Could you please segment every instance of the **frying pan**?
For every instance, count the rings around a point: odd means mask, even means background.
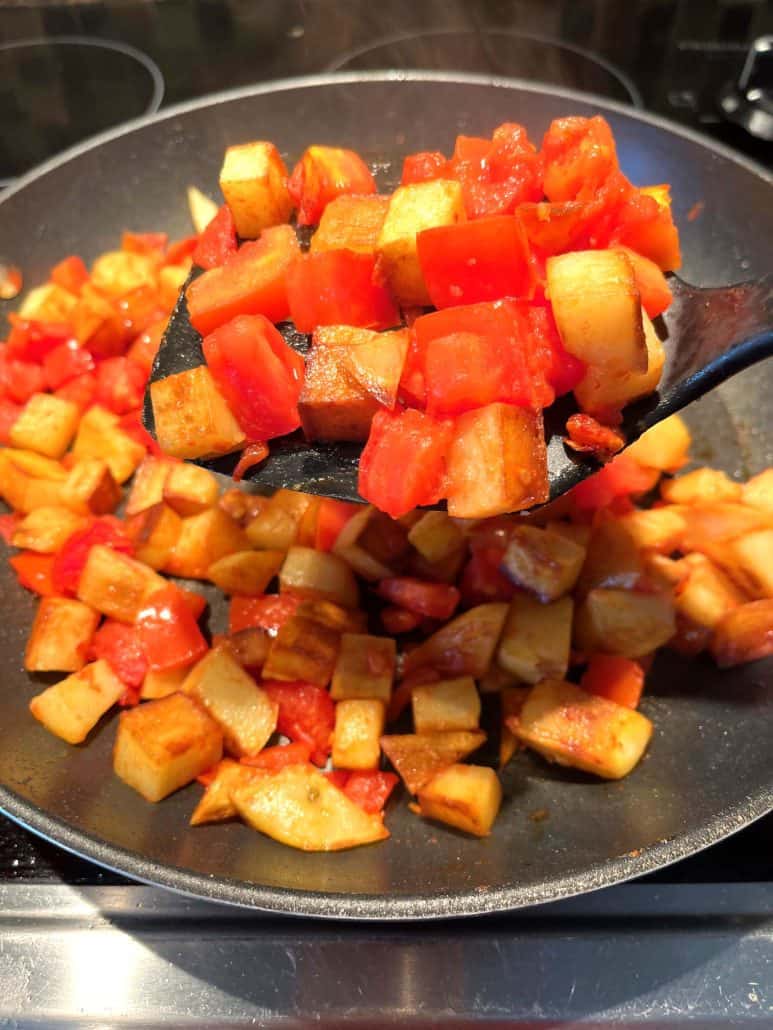
[[[199,789],[190,787],[157,805],[149,805],[112,775],[109,763],[116,717],[107,717],[84,747],[71,748],[39,727],[26,711],[29,697],[40,689],[20,668],[34,605],[3,564],[0,633],[4,667],[0,697],[0,807],[12,818],[69,850],[135,878],[211,899],[293,914],[351,918],[406,919],[484,913],[549,901],[641,875],[716,842],[773,808],[773,693],[770,661],[719,673],[708,660],[659,655],[642,708],[655,722],[655,738],[642,764],[622,783],[605,783],[521,753],[509,766],[504,779],[506,799],[492,836],[480,842],[416,818],[401,798],[388,811],[389,842],[332,855],[298,853],[236,824],[189,829],[187,821]],[[122,228],[167,229],[173,237],[190,232],[184,196],[190,182],[214,193],[224,147],[256,138],[272,139],[291,161],[312,141],[354,147],[379,166],[383,187],[395,184],[403,154],[419,149],[449,149],[457,133],[485,135],[504,120],[523,122],[536,140],[556,115],[604,113],[613,126],[624,170],[636,183],[671,182],[684,246],[684,276],[698,285],[719,285],[768,272],[773,223],[770,180],[763,171],[714,143],[654,118],[582,94],[472,76],[429,74],[359,74],[282,82],[206,98],[106,134],[33,172],[0,202],[0,249],[22,266],[28,285],[42,281],[53,262],[74,251],[89,259],[115,246]],[[768,363],[738,377],[687,411],[696,435],[695,456],[743,476],[771,462],[773,367]],[[210,624],[215,632],[224,626],[224,607],[214,604]],[[702,202],[702,214],[690,221],[687,211]]]

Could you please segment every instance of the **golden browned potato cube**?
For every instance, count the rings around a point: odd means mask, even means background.
[[[113,672],[106,661],[100,660],[88,665],[32,698],[29,705],[32,715],[52,733],[71,744],[80,744],[103,715],[116,703],[125,691],[125,685]]]
[[[122,496],[121,488],[115,478],[107,461],[101,458],[81,458],[71,468],[61,490],[62,503],[73,511],[85,515],[99,515],[111,513],[117,508]]]
[[[86,524],[85,518],[62,506],[42,506],[28,513],[16,527],[10,540],[14,547],[50,554],[57,552],[72,533]]]
[[[221,760],[218,764],[215,778],[209,783],[190,820],[192,826],[215,822],[219,822],[235,818],[238,814],[237,808],[231,799],[232,792],[241,787],[270,774],[264,770],[254,768],[226,758]]]
[[[742,485],[732,480],[720,469],[700,468],[674,479],[664,479],[661,483],[660,491],[663,498],[670,503],[683,505],[741,500]]]
[[[585,559],[576,587],[577,596],[581,597],[596,587],[632,588],[638,584],[642,574],[642,558],[632,536],[620,520],[608,518],[601,520],[597,520],[590,537]]]
[[[371,699],[351,699],[340,701],[335,707],[335,725],[332,741],[332,761],[336,768],[355,770],[374,769],[378,767],[380,756],[380,739],[385,725],[385,705],[382,701]]]
[[[679,583],[675,592],[674,604],[677,612],[692,623],[713,629],[726,613],[746,601],[747,597],[735,585],[731,579],[708,559],[701,555],[693,555],[694,560],[687,566],[689,570],[686,575]]]
[[[163,482],[163,500],[182,517],[189,517],[200,513],[214,506],[217,502],[219,495],[219,487],[216,477],[209,470],[190,464],[172,463]]]
[[[429,562],[440,562],[452,555],[458,554],[464,547],[465,537],[458,525],[444,511],[428,511],[421,514],[408,533],[408,540],[417,551]]]
[[[292,209],[292,201],[286,185],[287,169],[276,147],[270,142],[256,141],[227,147],[219,178],[220,188],[233,216],[238,236],[247,239],[257,238],[264,228],[288,222]]]
[[[445,823],[463,831],[480,837],[488,835],[499,810],[502,798],[502,788],[496,772],[489,767],[455,764],[440,772],[421,788],[418,794],[420,813],[424,817]]]
[[[187,189],[186,193],[191,220],[196,234],[201,234],[218,212],[219,208],[217,203],[195,186],[191,185]]]
[[[315,331],[311,350],[307,358],[304,382],[298,402],[298,408],[304,433],[309,440],[338,440],[363,441],[367,439],[372,419],[381,406],[374,396],[354,378],[350,370],[347,359],[348,351],[372,335],[369,330],[338,326],[326,326]]]
[[[252,671],[261,670],[267,657],[272,637],[269,632],[259,627],[249,627],[234,633],[230,634],[218,643],[219,648],[226,649],[241,666]]]
[[[65,453],[75,434],[80,418],[80,409],[72,402],[58,397],[52,394],[36,393],[31,396],[12,425],[9,436],[12,444],[17,447],[31,450],[53,458],[60,458]]]
[[[121,715],[113,753],[114,770],[117,776],[151,802],[159,801],[191,781],[218,762],[222,756],[222,734],[217,724],[196,701],[181,692],[125,710]]]
[[[523,686],[509,686],[504,688],[501,693],[501,719],[499,765],[500,770],[506,766],[515,754],[520,744],[515,732],[523,705],[530,692],[530,688]]]
[[[301,600],[295,614],[311,619],[340,633],[363,633],[367,627],[367,615],[364,611],[347,609],[328,601],[314,600]]]
[[[164,498],[164,486],[168,476],[175,464],[164,458],[148,455],[143,461],[135,473],[126,503],[125,512],[127,516],[135,515],[162,502]]]
[[[620,371],[613,375],[605,365],[591,365],[574,392],[579,405],[585,411],[606,413],[611,410],[619,410],[634,400],[652,393],[658,387],[665,363],[665,350],[650,319],[642,308],[641,314],[646,350],[647,367],[645,372],[629,371]]]
[[[389,702],[396,663],[396,643],[394,639],[346,632],[341,635],[340,648],[331,684],[331,695],[334,700],[355,699],[373,699]]]
[[[773,516],[773,468],[768,468],[743,484],[741,497],[742,503],[758,509]]]
[[[226,748],[237,757],[256,754],[264,747],[276,728],[278,707],[225,648],[214,648],[191,669],[183,684],[182,691],[196,698],[220,726]]]
[[[420,735],[416,734],[388,735],[381,738],[381,748],[404,782],[407,789],[414,795],[439,772],[473,753],[486,741],[486,734],[480,730],[438,732]]]
[[[576,643],[579,649],[588,654],[598,651],[633,658],[644,656],[666,643],[676,630],[673,603],[661,595],[614,589],[596,588],[590,592],[577,609],[574,630]]]
[[[508,609],[507,603],[494,602],[477,606],[457,616],[433,634],[405,657],[405,673],[424,667],[435,669],[441,676],[454,677],[468,675],[478,680],[487,673],[501,635]]]
[[[285,551],[298,541],[301,527],[312,503],[312,499],[309,495],[296,491],[280,489],[272,497],[267,505],[247,525],[246,534],[251,546],[258,549]]]
[[[556,680],[545,680],[532,689],[522,707],[515,730],[520,740],[549,759],[562,765],[574,767],[607,779],[620,779],[629,773],[640,760],[652,735],[652,723],[640,712],[599,696],[590,694],[572,684]]]
[[[458,182],[441,179],[398,187],[392,195],[378,238],[377,251],[380,263],[395,297],[402,306],[430,305],[430,299],[424,280],[418,255],[416,236],[420,231],[437,226],[453,225],[466,219],[461,186]]]
[[[682,550],[689,552],[694,550],[707,551],[710,547],[759,530],[773,527],[771,516],[759,509],[731,502],[711,502],[713,503],[689,505],[683,509],[687,524],[682,544]]]
[[[333,547],[333,553],[340,557],[363,579],[372,582],[395,575],[396,571],[373,554],[365,544],[369,528],[381,522],[375,509],[367,505],[344,525]]]
[[[773,599],[765,599],[746,603],[726,613],[715,628],[711,643],[711,651],[720,668],[726,668],[767,657],[773,654]]]
[[[325,687],[330,683],[336,664],[340,643],[340,632],[313,619],[295,614],[285,622],[272,642],[263,670],[264,679],[301,680]]]
[[[619,520],[621,525],[629,535],[635,547],[641,550],[657,550],[668,554],[680,547],[687,523],[685,516],[677,506],[665,506],[658,508],[635,510]]]
[[[64,482],[68,476],[67,471],[61,463],[57,461],[30,450],[10,448],[0,448],[0,464],[7,467],[8,474],[12,476],[16,472],[22,472],[33,478],[58,482]]]
[[[43,597],[40,601],[25,652],[24,668],[32,672],[62,671],[67,672],[76,672],[85,666],[88,648],[100,619],[100,615],[87,605],[73,599],[57,597]]]
[[[159,503],[126,519],[126,529],[135,545],[135,554],[137,559],[155,569],[160,570],[166,566],[172,551],[180,536],[182,528],[182,518],[165,503]]]
[[[148,566],[104,545],[95,545],[90,550],[79,581],[77,595],[79,599],[106,616],[128,623],[134,622],[151,594],[165,587],[167,582]]]
[[[559,519],[551,519],[546,522],[544,528],[551,532],[562,536],[578,545],[585,553],[589,545],[591,534],[591,526],[584,524],[567,522]]]
[[[335,554],[324,552],[308,547],[292,546],[288,551],[279,573],[280,592],[311,599],[328,600],[348,608],[357,608],[359,600],[359,590],[354,576],[349,566]]]
[[[213,507],[198,514],[181,520],[180,534],[164,566],[164,572],[184,578],[207,578],[210,567],[222,557],[248,549],[248,541],[243,530],[225,511],[218,507]]]
[[[158,272],[158,288],[161,305],[169,310],[174,308],[181,290],[190,272],[191,262],[188,258],[183,264],[164,265]]]
[[[285,552],[275,550],[257,551],[248,550],[236,552],[218,559],[208,568],[207,577],[226,594],[235,594],[247,596],[258,596],[265,592],[267,586],[278,573],[285,558]]]
[[[685,423],[679,415],[672,415],[648,430],[635,442],[626,449],[626,453],[642,465],[667,472],[675,472],[688,461],[691,436]]]
[[[451,731],[474,730],[478,728],[481,709],[480,699],[473,679],[469,675],[452,680],[447,680],[415,687],[412,692],[412,708],[415,731],[419,735],[441,731]]]
[[[517,594],[511,603],[497,654],[497,663],[524,682],[534,684],[544,678],[560,678],[565,675],[568,667],[574,605],[572,598],[564,597],[550,604],[542,604],[526,594]]]
[[[515,526],[510,533],[508,545],[502,562],[502,569],[515,584],[533,593],[543,602],[553,601],[570,591],[575,585],[585,558],[585,549],[563,535],[554,533],[549,530],[530,526]]]
[[[148,670],[142,683],[140,695],[142,700],[152,700],[167,697],[180,691],[189,670],[188,666],[174,669],[161,671]]]
[[[389,197],[376,195],[342,195],[335,198],[326,205],[310,244],[311,254],[331,250],[346,249],[359,253],[375,255],[378,239],[389,205]]]
[[[77,297],[65,288],[53,283],[47,283],[29,291],[23,301],[18,312],[19,318],[26,319],[62,323],[68,323],[77,302]]]
[[[0,496],[16,512],[29,513],[41,507],[62,506],[62,481],[58,480],[35,478],[9,461],[0,461]]]
[[[172,456],[185,459],[219,456],[241,448],[245,442],[245,436],[216,386],[209,370],[203,365],[153,382],[150,387],[157,440],[163,452]]]
[[[730,564],[728,570],[754,598],[773,598],[773,529],[763,529],[739,537],[728,542],[727,547]]]
[[[261,778],[235,789],[231,795],[241,817],[253,828],[280,842],[304,851],[335,851],[383,840],[389,836],[381,815],[367,813],[311,766],[291,765],[269,777]]]
[[[77,461],[86,458],[102,458],[107,464],[116,482],[122,484],[131,476],[146,455],[145,447],[120,429],[117,417],[99,406],[93,406],[81,418],[72,448],[73,457]]]
[[[102,253],[93,264],[91,272],[91,285],[102,294],[112,298],[117,299],[144,287],[154,289],[157,285],[157,265],[151,255],[119,250]]]

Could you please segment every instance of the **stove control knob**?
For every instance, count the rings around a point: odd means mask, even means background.
[[[757,37],[751,46],[738,81],[725,87],[720,94],[720,107],[726,117],[744,128],[752,135],[762,140],[773,141],[773,35]]]

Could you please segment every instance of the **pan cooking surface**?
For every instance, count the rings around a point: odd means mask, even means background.
[[[62,846],[139,879],[223,901],[300,914],[369,918],[415,918],[501,910],[558,898],[641,874],[715,842],[773,807],[771,662],[719,674],[709,660],[659,656],[643,708],[657,727],[650,751],[638,769],[622,783],[604,783],[521,754],[505,773],[505,803],[491,837],[480,842],[414,817],[401,797],[388,811],[389,842],[329,856],[294,852],[238,824],[189,828],[187,822],[200,788],[192,786],[156,806],[147,803],[111,775],[115,715],[100,724],[86,747],[72,748],[46,733],[26,712],[29,698],[40,689],[20,668],[34,605],[3,563],[0,632],[4,666],[0,705],[0,808]],[[457,133],[484,134],[505,120],[522,121],[537,140],[552,117],[605,112],[617,137],[623,169],[637,183],[671,181],[684,247],[684,277],[700,285],[717,285],[768,272],[773,219],[769,182],[756,170],[692,136],[579,94],[544,92],[526,85],[460,77],[376,75],[302,81],[228,95],[180,108],[50,165],[0,202],[0,239],[13,242],[28,285],[43,280],[51,264],[70,252],[89,260],[115,246],[122,229],[163,229],[180,236],[190,231],[184,189],[192,182],[214,195],[224,147],[253,138],[273,139],[291,161],[312,141],[354,147],[394,177],[403,154],[420,149],[449,149]],[[769,363],[745,373],[687,411],[697,435],[693,454],[736,475],[749,475],[772,461],[773,433],[768,412],[773,370]],[[209,624],[215,633],[224,627],[225,607],[214,602]],[[698,200],[705,204],[701,217],[688,222],[685,215]]]

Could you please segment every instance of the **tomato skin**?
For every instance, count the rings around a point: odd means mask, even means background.
[[[226,401],[249,441],[260,442],[291,432],[301,424],[297,404],[303,380],[304,364],[302,356],[287,346],[278,330],[262,315],[244,315],[235,318],[206,336],[203,342],[203,350],[208,367]]]
[[[221,266],[236,252],[238,247],[236,229],[231,211],[227,204],[223,204],[201,234],[192,255],[194,264],[204,269],[211,269]]]
[[[256,768],[264,769],[273,773],[291,765],[306,764],[311,760],[311,750],[307,744],[300,742],[296,742],[288,744],[266,747],[256,755],[240,757],[241,764]]]
[[[176,586],[170,584],[152,595],[138,616],[136,626],[140,644],[150,669],[158,672],[188,666],[199,660],[209,649],[189,605]]]
[[[643,691],[645,671],[640,662],[618,656],[598,653],[591,656],[589,663],[580,681],[580,686],[589,693],[606,698],[626,707],[637,709]]]
[[[335,705],[326,689],[306,682],[263,681],[261,685],[272,700],[276,701],[279,706],[277,725],[278,732],[288,737],[293,741],[305,744],[311,749],[311,760],[318,766],[324,765],[331,750],[330,738],[334,728]]]
[[[622,450],[625,445],[625,439],[620,433],[589,415],[582,413],[577,413],[570,416],[566,425],[570,445],[579,451],[597,454],[601,461]]]
[[[287,292],[291,318],[299,331],[307,333],[322,325],[348,325],[365,328],[386,329],[399,323],[399,313],[386,286],[377,279],[375,256],[343,249],[326,251],[305,255],[291,266],[287,274]]]
[[[111,516],[102,516],[94,519],[90,525],[71,534],[53,560],[52,579],[56,592],[63,596],[76,596],[78,584],[91,547],[101,544],[130,556],[134,555],[134,547],[119,520]]]
[[[234,634],[244,629],[256,627],[264,629],[274,636],[281,627],[297,610],[301,599],[291,594],[282,595],[265,595],[257,597],[234,595],[231,599],[229,611],[229,633]]]
[[[9,563],[13,568],[21,585],[40,596],[54,596],[60,593],[54,581],[53,572],[55,558],[51,555],[46,555],[30,551],[24,551],[9,558]]]
[[[89,272],[83,260],[76,254],[65,258],[53,267],[50,274],[51,281],[72,293],[78,294],[83,286],[89,279]]]
[[[395,519],[421,505],[434,504],[442,496],[446,454],[451,439],[452,427],[450,422],[437,420],[415,409],[394,413],[380,411],[374,416],[368,440],[360,458],[358,488],[360,495]]]
[[[330,201],[343,194],[372,194],[376,192],[376,184],[367,166],[356,152],[341,148],[314,145],[307,149],[295,167],[288,181],[288,190],[297,209],[297,220],[299,225],[317,225],[325,208]]]
[[[116,675],[129,687],[140,687],[146,675],[148,664],[137,628],[108,618],[96,632],[91,642],[90,651],[91,660],[103,659],[107,661]]]
[[[419,152],[405,157],[402,170],[401,185],[408,185],[446,177],[448,170],[446,157],[440,152]]]
[[[399,777],[395,773],[378,770],[357,770],[350,772],[345,784],[342,789],[345,794],[365,811],[372,814],[382,812],[392,792],[399,781]]]
[[[440,583],[431,583],[411,577],[391,577],[379,581],[376,592],[380,597],[413,613],[430,618],[449,619],[455,611],[460,599],[459,590],[455,587]]]

